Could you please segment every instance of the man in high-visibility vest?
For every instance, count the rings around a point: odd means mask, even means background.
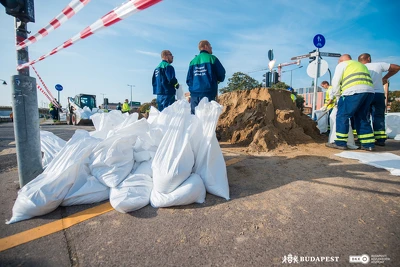
[[[329,117],[332,112],[333,107],[335,106],[336,99],[333,95],[333,97],[332,101],[330,97],[332,93],[332,86],[330,86],[328,81],[324,81],[322,82],[321,83],[321,87],[327,90],[325,96],[324,106],[320,109],[320,110],[324,112],[328,110],[328,115],[327,113],[328,119],[328,130],[327,132],[329,135],[330,131],[330,121]]]
[[[125,99],[125,101],[122,106],[122,113],[125,113],[130,111],[130,107],[128,102],[130,101],[127,99]]]
[[[59,119],[58,116],[58,111],[59,111],[57,106],[55,106],[53,102],[50,102],[49,105],[49,112],[51,115],[53,120],[57,120]],[[59,107],[61,107],[61,106],[55,97],[54,101],[58,104]]]
[[[374,133],[376,142],[374,144],[381,146],[385,146],[385,141],[387,138],[385,126],[385,108],[386,110],[385,91],[383,85],[387,83],[389,78],[395,74],[400,70],[400,66],[395,64],[391,64],[383,62],[377,62],[371,63],[371,55],[367,53],[363,53],[358,57],[358,61],[362,63],[367,67],[370,72],[371,77],[373,81],[373,85],[375,92],[374,99],[371,104],[371,111],[373,126]],[[388,72],[383,78],[382,77],[382,72]]]
[[[291,87],[290,87],[286,90],[290,91],[291,95],[290,95],[293,102],[296,103],[296,100],[297,98],[294,92],[294,89]]]
[[[332,82],[332,94],[329,99],[337,98],[338,102],[337,106],[338,110],[336,118],[336,136],[335,143],[326,143],[327,147],[345,150],[347,149],[347,143],[349,128],[349,118],[354,117],[355,126],[362,149],[369,151],[375,151],[375,140],[372,128],[368,118],[370,106],[374,97],[374,92],[373,83],[369,72],[366,66],[359,62],[352,60],[350,55],[344,54],[339,59],[339,63],[336,68]]]

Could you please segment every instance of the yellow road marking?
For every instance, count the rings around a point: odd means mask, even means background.
[[[226,161],[226,166],[229,166],[241,161],[245,158],[243,157],[236,157],[238,158],[233,158],[229,160]]]
[[[86,210],[77,213],[53,222],[31,229],[11,236],[0,239],[0,252],[8,249],[37,239],[57,232],[89,219],[108,212],[114,209],[109,202],[108,202]]]
[[[0,252],[37,239],[58,232],[89,219],[108,212],[114,210],[110,203],[108,202],[97,206],[77,213],[61,219],[20,233],[0,239]],[[245,158],[243,157],[237,157],[226,161],[226,166],[229,166],[241,161]]]

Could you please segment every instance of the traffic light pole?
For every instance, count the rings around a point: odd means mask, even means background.
[[[312,107],[312,119],[316,118],[315,117],[316,106],[317,98],[317,93],[318,83],[317,85],[319,75],[320,67],[319,49],[320,48],[317,48],[315,53],[316,55],[316,64],[317,64],[315,77],[314,78],[314,93]]]
[[[19,183],[21,188],[39,175],[43,171],[42,162],[39,123],[39,116],[36,83],[36,79],[29,76],[29,67],[18,70],[18,75],[11,76],[12,86],[13,112],[14,120],[14,129],[16,145],[17,158],[19,178]],[[16,32],[16,43],[20,42],[28,37],[27,27],[26,23],[15,18]],[[17,51],[17,65],[29,62],[28,48],[26,47]]]

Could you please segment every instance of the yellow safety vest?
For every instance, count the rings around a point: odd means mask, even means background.
[[[347,89],[356,85],[367,85],[373,87],[373,84],[369,71],[365,65],[357,61],[351,60],[347,61],[346,60],[347,66],[342,77],[341,86],[341,92],[345,91]]]
[[[124,101],[122,108],[122,112],[128,112],[130,109],[129,104],[125,102]]]
[[[328,110],[334,107],[335,103],[335,99],[336,97],[333,98],[333,103],[332,103],[328,105],[326,105],[330,100],[330,98],[332,90],[332,86],[329,86],[326,92],[325,103],[326,106]]]

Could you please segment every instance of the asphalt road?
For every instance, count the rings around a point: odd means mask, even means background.
[[[248,155],[240,149],[221,143],[226,162],[232,162],[227,168],[231,197],[229,201],[207,194],[206,203],[178,207],[155,209],[149,206],[137,211],[125,214],[114,211],[107,212],[52,234],[0,252],[0,266],[271,266],[292,265],[311,266],[358,266],[349,262],[349,256],[366,254],[372,259],[380,255],[384,262],[382,266],[399,266],[400,224],[400,183],[398,177],[390,175],[387,171],[335,156],[336,151],[322,152],[323,144],[307,145],[263,155]],[[12,124],[0,124],[0,187],[1,217],[3,221],[10,218],[13,205],[17,195],[18,179],[12,141]],[[13,235],[35,228],[39,233],[49,228],[48,224],[96,206],[91,204],[69,207],[60,207],[47,215],[10,225],[0,224],[0,245]],[[50,131],[67,140],[79,126],[47,125],[41,129]],[[381,150],[399,155],[400,142],[390,141],[387,147]],[[5,170],[2,165],[9,158],[13,158]]]

